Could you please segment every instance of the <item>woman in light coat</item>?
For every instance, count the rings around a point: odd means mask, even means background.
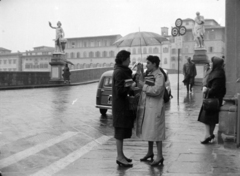
[[[153,159],[154,156],[153,151],[153,145],[156,141],[157,149],[157,156],[155,160],[151,164],[151,166],[155,166],[163,163],[164,159],[162,153],[162,142],[165,138],[165,110],[163,96],[164,98],[165,85],[164,76],[159,68],[160,59],[156,56],[147,56],[147,68],[149,73],[145,78],[145,83],[142,82],[142,92],[138,107],[137,114],[137,121],[136,132],[137,136],[146,141],[148,141],[148,151],[146,155],[139,161],[145,161],[149,158]],[[148,85],[147,86],[148,82],[146,78],[152,76],[155,85]]]

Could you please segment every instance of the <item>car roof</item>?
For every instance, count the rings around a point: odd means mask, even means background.
[[[113,71],[115,70],[111,70],[104,72],[102,75],[102,77],[108,76],[112,76],[113,75]]]

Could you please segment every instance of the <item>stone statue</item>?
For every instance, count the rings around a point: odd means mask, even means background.
[[[198,12],[195,14],[197,15],[195,19],[195,23],[192,31],[193,32],[194,40],[196,41],[197,45],[197,47],[202,48],[204,47],[204,35],[205,31],[204,24],[204,17],[199,15],[201,14]]]
[[[64,37],[65,35],[63,30],[61,26],[62,25],[60,21],[58,21],[57,26],[58,27],[52,27],[51,23],[49,21],[49,26],[54,29],[56,29],[56,33],[55,44],[55,51],[58,52],[63,52],[63,54],[65,49],[66,39]]]

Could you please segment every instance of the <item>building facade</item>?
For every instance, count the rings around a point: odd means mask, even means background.
[[[207,52],[208,59],[210,60],[211,57],[216,56],[222,57],[225,53],[225,27],[220,26],[214,19],[206,19],[205,22],[204,27],[205,25],[204,45]],[[187,58],[189,57],[193,58],[194,52],[195,47],[196,49],[196,43],[194,40],[193,34],[192,33],[192,29],[194,25],[194,20],[189,18],[184,20],[183,19],[183,24],[181,24],[187,28],[187,32],[186,33],[182,38],[182,47],[180,50],[180,67],[182,70],[183,64],[187,62]],[[177,69],[178,61],[178,52],[176,42],[176,37],[170,37],[171,45],[171,54],[170,63],[171,61],[170,68],[173,69]]]
[[[22,62],[21,57],[21,53],[19,52],[15,53],[11,53],[11,50],[10,50],[3,48],[0,47],[0,71],[22,71],[22,65],[21,67]]]
[[[70,65],[71,70],[75,69],[92,68],[98,67],[113,66],[115,62],[114,60],[118,50],[116,46],[115,47],[114,42],[120,38],[121,38],[121,35],[106,35],[108,36],[103,36],[83,37],[71,38],[67,38],[67,42],[65,51],[67,60],[73,63],[75,65]]]
[[[22,53],[22,71],[50,71],[51,69],[49,62],[51,62],[52,54],[54,50],[54,47],[42,46],[38,46],[40,47],[34,47],[34,50],[30,51],[25,51],[27,52]]]

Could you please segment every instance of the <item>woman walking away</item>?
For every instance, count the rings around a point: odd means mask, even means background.
[[[132,130],[134,122],[134,116],[129,109],[129,104],[127,96],[129,95],[134,88],[136,84],[137,83],[131,82],[132,76],[132,72],[130,68],[128,67],[130,63],[130,52],[123,50],[117,54],[115,61],[115,64],[113,76],[112,93],[112,104],[113,124],[115,132],[114,136],[116,140],[117,152],[117,158],[116,162],[119,166],[130,167],[133,165],[130,163],[132,160],[126,157],[123,152],[123,140],[127,138],[130,138],[132,134]],[[130,81],[130,86],[129,84]]]
[[[160,61],[158,56],[147,56],[147,66],[148,74],[145,78],[144,85],[142,82],[142,92],[138,107],[137,116],[137,123],[136,132],[137,136],[143,140],[148,141],[148,153],[139,161],[147,161],[150,157],[152,161],[154,157],[153,149],[153,145],[156,141],[157,149],[157,156],[155,160],[149,165],[156,166],[160,164],[163,165],[164,159],[162,153],[162,142],[165,138],[165,110],[163,96],[164,98],[165,85],[164,74],[160,71],[159,66]]]
[[[225,61],[221,58],[217,57],[212,57],[211,59],[210,66],[211,70],[207,78],[206,84],[203,88],[203,92],[205,96],[205,97],[212,98],[216,98],[219,100],[219,104],[221,107],[223,100],[223,98],[226,92],[226,81],[225,72],[223,68],[224,62]],[[202,105],[198,119],[200,122],[204,123],[205,127],[205,139],[200,143],[205,144],[207,144],[212,141],[215,137],[214,132],[215,126],[218,122],[219,118],[219,111],[208,111],[204,110]]]

